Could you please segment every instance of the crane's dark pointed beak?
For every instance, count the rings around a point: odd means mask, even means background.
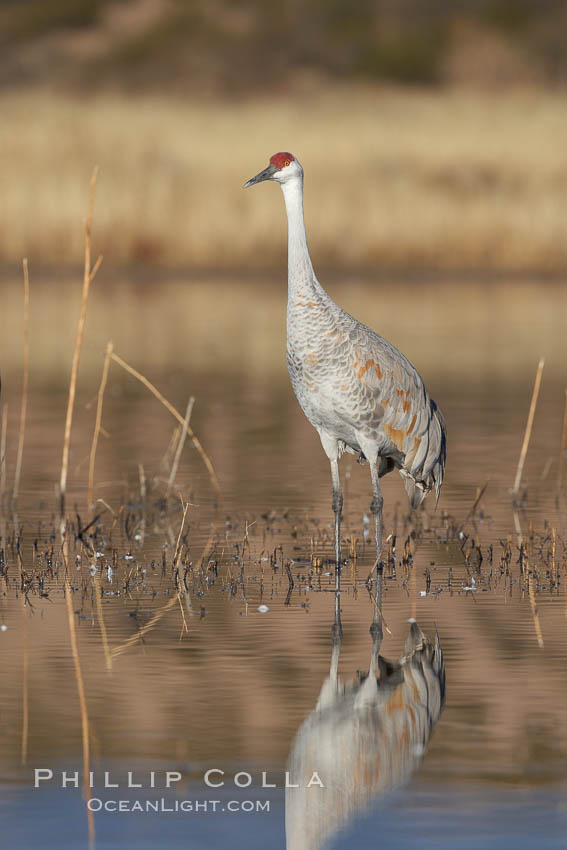
[[[253,185],[263,181],[271,179],[273,175],[278,169],[271,163],[268,167],[249,180],[244,184],[243,188],[247,188]]]

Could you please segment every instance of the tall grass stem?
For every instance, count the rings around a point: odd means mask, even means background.
[[[564,463],[567,450],[567,387],[565,390],[565,399],[563,423],[558,470],[558,481],[557,488],[558,496],[560,496],[562,485]]]
[[[97,397],[97,404],[95,425],[89,460],[89,472],[87,502],[87,511],[91,510],[93,506],[94,478],[96,454],[101,427],[102,419],[103,400],[107,382],[113,348],[113,344],[110,340],[107,344],[100,385]]]
[[[60,494],[60,512],[62,518],[65,513],[65,505],[72,424],[79,362],[85,323],[90,285],[96,275],[102,261],[102,256],[99,256],[91,269],[91,234],[98,166],[95,166],[91,177],[88,210],[85,228],[84,259],[83,285],[80,315],[78,323],[70,377],[68,401],[66,418],[59,490]]]
[[[515,499],[518,496],[526,457],[531,436],[533,424],[539,393],[543,368],[546,360],[542,357],[539,361],[535,379],[528,417],[522,446],[517,468],[514,486],[512,492]]]
[[[167,490],[167,496],[169,496],[174,484],[187,434],[190,419],[195,400],[193,396],[191,396],[188,402],[183,426],[177,446],[168,481]]]
[[[23,368],[23,378],[18,447],[13,490],[13,500],[16,501],[19,495],[19,490],[23,456],[28,394],[29,372],[29,278],[28,261],[25,257],[22,262],[23,270],[24,294],[23,335],[24,345]]]
[[[6,480],[7,460],[6,456],[7,446],[8,405],[6,402],[2,407],[2,411],[0,431],[0,499],[2,502],[6,492]]]

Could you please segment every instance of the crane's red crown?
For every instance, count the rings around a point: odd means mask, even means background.
[[[289,165],[293,161],[295,160],[294,156],[288,152],[279,152],[270,157],[270,163],[276,167],[279,170]]]

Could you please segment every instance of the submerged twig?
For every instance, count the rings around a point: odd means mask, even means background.
[[[288,588],[286,597],[285,602],[285,607],[290,605],[291,596],[295,585],[292,574],[290,566],[287,562],[285,566],[288,580]]]
[[[114,658],[124,653],[130,647],[143,638],[144,635],[150,631],[173,605],[178,604],[179,595],[177,592],[168,602],[163,605],[149,621],[134,634],[127,639],[120,645],[112,648],[111,653],[112,657]]]

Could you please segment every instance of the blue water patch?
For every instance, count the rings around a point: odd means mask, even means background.
[[[565,848],[567,831],[567,809],[559,789],[467,790],[441,787],[434,791],[418,786],[389,794],[372,811],[349,826],[328,845],[328,850],[430,850],[546,850]],[[125,788],[94,791],[93,796],[103,807],[95,813],[96,850],[154,850],[166,847],[170,850],[205,850],[209,848],[239,850],[282,850],[286,847],[284,819],[285,793],[283,788],[210,789],[211,793],[203,793],[202,786],[191,783],[180,793],[157,788],[154,793]],[[3,789],[0,803],[2,850],[88,850],[87,810],[80,789],[53,787],[37,788],[13,786]],[[109,811],[117,806],[119,800],[127,800],[129,811]]]

